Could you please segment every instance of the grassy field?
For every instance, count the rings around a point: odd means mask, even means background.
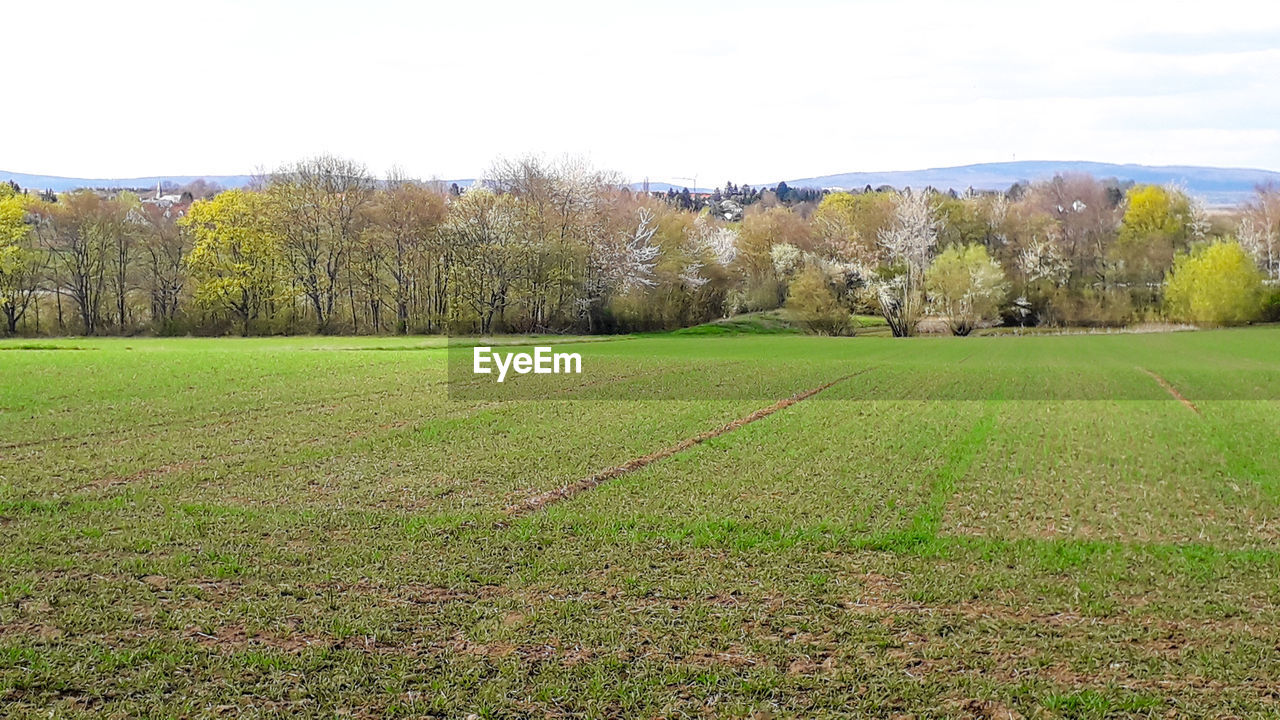
[[[468,346],[430,338],[128,339],[0,340],[0,716],[9,717],[983,717],[1280,717],[1280,327],[1171,334],[957,339],[828,338],[719,331],[573,342],[584,362],[581,376],[517,376],[500,385],[467,376]],[[670,454],[528,512],[523,502],[666,448]],[[788,397],[836,381],[824,391],[747,424],[725,426]],[[680,442],[720,428],[725,432],[686,448]]]

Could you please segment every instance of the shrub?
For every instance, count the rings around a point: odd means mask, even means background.
[[[1177,257],[1165,283],[1165,302],[1168,314],[1172,319],[1211,325],[1237,325],[1260,319],[1262,312],[1263,277],[1253,260],[1236,241],[1218,241]]]
[[[998,317],[999,309],[1008,292],[1008,283],[999,264],[990,257],[985,247],[978,243],[964,246],[952,246],[938,255],[926,274],[926,288],[933,303],[954,335],[967,335],[983,323]]]
[[[1067,327],[1121,327],[1133,323],[1138,311],[1134,306],[1132,294],[1124,289],[1098,290],[1088,287],[1078,289],[1056,288],[1048,295],[1046,305],[1040,316],[1040,324]]]
[[[1264,290],[1260,320],[1264,322],[1280,322],[1280,287],[1270,286]]]
[[[823,272],[815,267],[808,267],[799,273],[791,282],[785,306],[794,314],[795,320],[811,333],[831,335],[842,335],[850,332],[850,313],[840,305]]]
[[[779,282],[771,277],[751,281],[745,292],[745,300],[743,309],[748,312],[757,312],[770,310],[778,308],[780,303],[782,288]]]

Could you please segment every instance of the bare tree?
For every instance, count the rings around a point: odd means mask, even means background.
[[[122,332],[127,331],[131,325],[128,300],[132,285],[132,269],[135,241],[144,222],[140,214],[140,203],[138,197],[130,192],[122,192],[105,204],[109,224],[105,227],[109,236],[109,284],[114,295],[115,314],[114,319],[117,329]]]
[[[456,296],[478,317],[479,332],[486,334],[492,331],[495,321],[503,318],[509,301],[512,286],[528,268],[526,247],[519,232],[520,210],[512,196],[497,194],[481,187],[470,190],[452,204],[444,229],[458,261],[452,266]]]
[[[1052,218],[1057,224],[1057,233],[1052,236],[1056,246],[1049,251],[1058,254],[1069,263],[1071,275],[1086,281],[1102,279],[1101,261],[1106,257],[1115,238],[1122,211],[1110,199],[1107,187],[1092,176],[1083,174],[1069,174],[1054,177],[1051,181],[1036,184],[1023,202],[1032,210]],[[1036,240],[1042,244],[1048,240],[1042,233]]]
[[[390,292],[396,315],[396,332],[404,333],[409,331],[411,311],[417,305],[425,305],[423,316],[425,329],[430,332],[441,322],[447,308],[448,272],[450,257],[447,244],[441,242],[440,227],[444,220],[446,209],[444,196],[434,189],[406,179],[396,171],[387,178],[385,187],[379,192],[371,212],[370,234],[374,245],[371,250],[381,256],[391,280]]]
[[[361,229],[362,211],[372,199],[376,183],[363,165],[333,156],[324,155],[280,169],[267,180],[267,190],[273,201],[279,234],[283,239],[286,256],[295,280],[310,303],[318,332],[330,331],[347,261]],[[353,289],[348,282],[353,314],[352,321],[356,322]]]
[[[566,156],[552,163],[533,155],[515,160],[500,160],[494,163],[483,183],[499,193],[511,196],[520,210],[519,231],[530,251],[527,272],[523,274],[520,300],[528,330],[546,327],[554,321],[574,318],[579,276],[589,285],[593,283],[591,258],[610,238],[621,180],[618,175],[593,169],[583,159]]]
[[[189,249],[187,234],[181,231],[177,224],[183,206],[162,205],[153,203],[144,203],[138,209],[136,217],[140,232],[140,245],[142,286],[148,295],[152,323],[161,329],[173,322],[178,315],[187,276],[184,258]]]
[[[38,238],[50,254],[56,294],[69,296],[74,302],[80,318],[82,333],[93,334],[103,329],[102,306],[107,286],[107,268],[115,233],[122,231],[106,202],[91,190],[81,190],[69,194],[57,203],[44,204],[33,210]]]
[[[0,312],[4,314],[6,331],[11,335],[17,332],[18,325],[32,305],[40,287],[40,280],[45,268],[46,254],[34,252],[25,240],[21,243],[9,244],[0,244]]]

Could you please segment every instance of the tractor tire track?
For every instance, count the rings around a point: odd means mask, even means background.
[[[728,423],[716,429],[704,432],[657,451],[630,460],[622,464],[597,473],[557,489],[528,498],[506,508],[505,513],[511,517],[519,517],[535,513],[549,506],[595,488],[608,481],[639,470],[649,465],[731,432],[805,400],[843,381],[873,369],[865,368],[857,372],[845,375],[822,385],[797,393]]]
[[[1188,399],[1174,386],[1160,375],[1139,365],[1138,369],[1146,374],[1156,381],[1167,393],[1197,415],[1202,415],[1197,406]]]

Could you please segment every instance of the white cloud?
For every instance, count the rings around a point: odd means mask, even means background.
[[[1280,89],[1280,16],[1266,3],[1073,3],[833,2],[617,3],[211,2],[118,7],[94,2],[60,2],[56,12],[32,2],[9,8],[6,56],[22,69],[0,119],[2,169],[79,176],[247,172],[322,151],[354,157],[380,172],[395,164],[420,177],[467,177],[482,171],[496,155],[578,153],[635,177],[696,176],[700,184],[765,181],[855,170],[900,169],[1008,159],[1081,159],[1168,164],[1191,163],[1280,168],[1275,112]]]

